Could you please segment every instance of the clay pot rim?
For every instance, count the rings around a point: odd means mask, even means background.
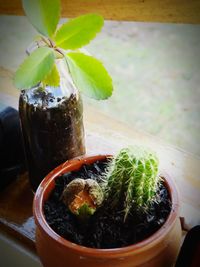
[[[172,208],[170,213],[167,219],[160,229],[156,231],[153,235],[135,244],[124,247],[119,248],[105,249],[101,249],[91,248],[79,245],[67,240],[59,235],[51,228],[47,222],[43,213],[43,204],[50,194],[54,187],[54,179],[59,175],[66,172],[71,170],[71,168],[77,165],[81,165],[87,163],[91,164],[93,162],[107,158],[111,158],[113,155],[100,155],[90,156],[84,155],[86,156],[81,156],[68,161],[60,165],[48,174],[43,180],[36,191],[33,203],[33,212],[36,225],[51,239],[55,241],[59,246],[67,248],[72,250],[78,254],[85,255],[89,255],[93,257],[101,257],[103,258],[108,257],[113,258],[120,255],[120,253],[123,257],[127,254],[141,252],[141,250],[146,250],[150,246],[157,243],[164,238],[174,224],[179,213],[179,199],[177,190],[175,185],[172,180],[168,174],[164,172],[161,176],[163,177],[170,194],[171,199],[172,203]]]

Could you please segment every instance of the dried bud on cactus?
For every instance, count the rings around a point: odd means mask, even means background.
[[[63,192],[62,198],[65,205],[69,208],[72,213],[78,216],[83,219],[88,217],[93,214],[96,210],[96,208],[100,206],[103,201],[103,193],[101,188],[97,182],[91,179],[86,179],[86,180],[78,178],[76,179],[75,179],[66,186]]]

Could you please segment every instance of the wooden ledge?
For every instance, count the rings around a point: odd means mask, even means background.
[[[200,24],[200,0],[162,0],[164,1],[156,0],[88,0],[76,0],[70,1],[62,0],[62,17],[74,17],[83,14],[91,12],[95,12],[99,13],[104,16],[105,19],[112,20],[136,21],[153,22],[182,23]],[[22,7],[21,0],[0,0],[0,14],[9,15],[24,15]]]

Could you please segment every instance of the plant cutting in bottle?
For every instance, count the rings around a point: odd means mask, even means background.
[[[36,41],[38,48],[31,53],[24,61],[16,72],[14,79],[15,86],[20,89],[28,89],[39,84],[41,89],[44,89],[46,85],[55,87],[59,86],[60,78],[55,62],[59,58],[63,58],[66,62],[73,81],[79,90],[88,96],[97,99],[105,99],[111,96],[113,88],[111,79],[108,73],[100,61],[91,56],[82,53],[79,49],[90,42],[102,28],[103,24],[103,19],[100,15],[94,14],[87,14],[70,20],[59,26],[58,25],[60,14],[60,0],[54,0],[49,1],[43,0],[22,0],[23,7],[27,17],[39,34]]]

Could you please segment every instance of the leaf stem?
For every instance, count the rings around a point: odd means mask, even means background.
[[[49,46],[50,46],[50,43],[48,43],[47,39],[42,36],[41,37],[42,41]]]
[[[49,44],[50,42],[50,47],[54,48],[55,46],[53,42],[50,38],[48,38]]]
[[[58,48],[54,48],[54,50],[61,54],[63,57],[65,56],[63,52],[59,49]]]

